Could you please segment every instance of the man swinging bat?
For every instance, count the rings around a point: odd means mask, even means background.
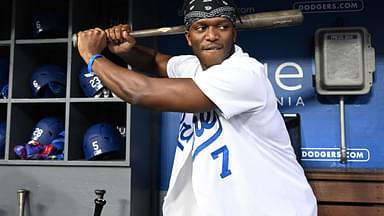
[[[185,0],[183,8],[186,40],[195,55],[170,56],[138,45],[130,34],[129,25],[120,25],[104,30],[97,28],[84,31],[78,33],[78,51],[87,64],[90,73],[95,73],[108,88],[126,102],[163,111],[181,112],[181,116],[177,146],[169,188],[164,201],[163,216],[283,216],[317,216],[316,199],[306,179],[302,168],[297,161],[283,120],[277,108],[276,98],[272,86],[264,72],[263,64],[243,51],[236,43],[237,32],[236,26],[239,16],[237,8],[232,0]],[[139,70],[158,71],[161,77],[149,77],[133,70],[118,66],[100,54],[105,47]]]

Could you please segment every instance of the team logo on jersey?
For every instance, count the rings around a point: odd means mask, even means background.
[[[216,112],[211,111],[209,112],[200,113],[192,115],[193,114],[183,114],[180,122],[178,142],[177,146],[183,151],[186,145],[192,145],[192,160],[194,161],[198,159],[198,155],[209,150],[207,147],[214,143],[222,135],[223,129],[219,118]],[[226,145],[222,143],[219,143],[219,148],[209,153],[212,159],[212,162],[217,159],[221,158],[221,168],[220,177],[224,178],[232,174],[231,170],[229,168],[229,151]]]
[[[220,121],[217,115],[214,111],[210,111],[212,112],[207,112],[203,113],[195,114],[193,118],[193,123],[196,137],[199,142],[195,141],[194,146],[194,150],[192,155],[192,159],[194,160],[200,152],[201,152],[216,140],[218,139],[222,132],[222,126]]]

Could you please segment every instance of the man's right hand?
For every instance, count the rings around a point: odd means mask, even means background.
[[[136,42],[135,38],[131,36],[130,36],[129,32],[131,31],[129,25],[125,24],[120,24],[107,29],[105,31],[107,35],[108,45],[109,50],[113,53],[120,56],[125,54],[124,53],[128,53],[130,49],[135,46]]]

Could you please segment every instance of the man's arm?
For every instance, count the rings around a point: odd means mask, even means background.
[[[141,71],[149,72],[158,72],[160,77],[168,77],[167,72],[167,63],[171,56],[158,52],[154,49],[146,47],[140,45],[136,45],[128,51],[119,55],[125,62],[132,66]]]
[[[171,56],[160,53],[153,49],[147,47],[141,46],[136,44],[136,39],[129,35],[130,29],[129,25],[125,24],[120,24],[105,30],[107,41],[108,39],[108,47],[111,52],[117,55],[121,58],[127,63],[137,69],[144,72],[158,72],[161,77],[167,77],[167,63]]]
[[[106,58],[97,58],[93,65],[93,69],[97,75],[108,88],[123,100],[131,104],[148,107],[162,111],[179,112],[203,112],[211,110],[215,108],[215,104],[204,94],[191,78],[176,78],[172,79],[168,78],[159,78],[149,77],[140,73],[118,66]]]
[[[104,85],[123,100],[131,104],[144,106],[163,111],[182,112],[202,112],[211,110],[215,108],[215,104],[203,93],[191,78],[179,78],[175,79],[165,78],[158,78],[150,77],[145,75],[115,64],[106,58],[98,58],[93,62],[92,69],[100,79]],[[78,33],[78,50],[84,61],[88,64],[91,56],[101,52],[107,46],[120,56],[127,58],[124,53],[133,48],[135,43],[129,43],[130,37],[123,38],[114,44],[110,41],[107,41],[107,35],[102,29],[96,28],[83,31]],[[165,55],[158,54],[154,55],[156,67],[165,74],[166,67],[169,57]],[[136,60],[141,56],[136,56],[131,53],[132,60],[126,59],[128,61],[145,61],[141,60]],[[137,51],[145,53],[145,50],[138,49]]]

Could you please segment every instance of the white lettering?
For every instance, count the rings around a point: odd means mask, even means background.
[[[322,1],[305,1],[295,2],[293,6],[293,7],[299,9],[304,13],[318,13],[339,12],[345,12],[362,11],[364,8],[364,4],[363,0],[326,0]]]
[[[296,102],[296,106],[305,106],[304,102],[302,97],[301,96],[299,97],[298,98]]]
[[[305,161],[337,161],[341,158],[341,153],[339,148],[302,148],[301,151],[302,160]],[[346,154],[348,161],[353,162],[368,162],[370,159],[370,154],[369,149],[348,149]]]
[[[303,71],[301,67],[301,66],[296,63],[292,62],[287,62],[282,64],[276,69],[275,76],[275,80],[278,86],[283,89],[289,91],[294,91],[298,90],[302,88],[302,85],[300,84],[289,86],[285,84],[280,80],[283,79],[290,79],[295,78],[293,79],[303,78]],[[297,72],[293,74],[291,72],[290,74],[286,73],[282,73],[282,70],[287,67],[291,67],[295,68]]]
[[[35,129],[32,134],[33,138],[32,139],[34,140],[38,140],[42,135],[44,131],[44,130],[39,128],[35,128]]]
[[[94,141],[92,142],[92,146],[94,150],[95,151],[96,151],[100,149],[98,142],[99,141]]]
[[[296,107],[297,106],[305,106],[305,104],[303,98],[300,96],[296,98],[294,98],[290,96],[285,97],[281,96],[282,97],[277,98],[277,102],[279,106],[284,106],[291,107],[292,105],[292,101],[294,101]]]

